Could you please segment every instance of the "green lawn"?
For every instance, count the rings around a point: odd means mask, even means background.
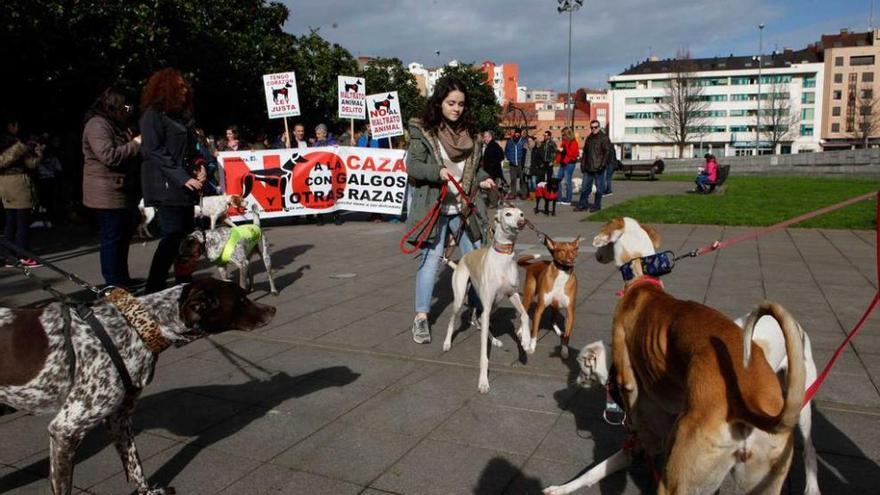
[[[606,209],[588,217],[589,221],[604,221],[621,216],[629,216],[645,222],[656,223],[766,226],[863,194],[880,189],[880,181],[868,179],[851,179],[819,177],[740,176],[729,178],[725,184],[726,191],[722,194],[700,195],[695,194],[652,196],[640,197]],[[858,203],[837,211],[800,223],[796,227],[845,229],[867,229],[872,230],[876,228],[876,201],[872,200]],[[693,179],[682,176],[661,176],[666,181]],[[682,183],[683,190],[692,186]]]

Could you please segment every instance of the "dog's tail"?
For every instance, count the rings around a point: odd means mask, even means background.
[[[520,257],[517,261],[517,265],[521,267],[526,267],[530,265],[533,261],[540,258],[541,254],[531,254],[533,255],[528,255]]]
[[[762,430],[774,433],[792,429],[798,424],[800,412],[802,408],[805,391],[806,371],[804,361],[804,348],[803,331],[792,315],[779,304],[769,301],[764,301],[750,314],[743,331],[743,367],[748,369],[751,358],[751,348],[755,326],[762,316],[771,315],[779,323],[783,333],[788,361],[788,368],[786,374],[786,380],[784,404],[780,413],[774,416],[768,415],[749,401],[747,393],[744,399],[745,404],[754,417],[749,421]]]

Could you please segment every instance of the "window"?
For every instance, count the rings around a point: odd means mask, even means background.
[[[841,114],[841,107],[833,107],[832,110],[832,116],[839,117]]]
[[[810,104],[815,103],[815,93],[811,92],[806,92],[801,95],[803,96],[802,97],[801,102],[804,104]]]
[[[862,105],[860,109],[860,115],[863,116],[870,116],[872,113],[872,107],[869,105]]]
[[[802,111],[801,116],[802,120],[813,120],[814,118],[814,114],[815,110],[812,108],[803,108]]]
[[[842,57],[835,57],[835,66],[843,66],[844,64],[844,57],[840,56]]]
[[[745,132],[754,131],[754,126],[749,126],[740,125],[736,126],[730,126],[730,131],[733,132]]]
[[[625,82],[612,82],[611,86],[613,90],[614,89],[636,89],[636,82],[634,81],[629,81]]]
[[[745,76],[747,77],[731,77],[731,85],[750,85],[756,83],[756,77],[751,77]]]
[[[832,91],[832,99],[835,100],[841,100],[842,96],[842,91],[840,90],[836,90]]]
[[[816,84],[816,80],[815,76],[811,76],[809,77],[805,77],[803,80],[803,87],[806,88],[814,88]]]
[[[727,111],[723,110],[705,110],[703,111],[696,111],[695,114],[698,117],[709,117],[707,118],[716,117],[727,117]]]
[[[651,87],[654,88],[666,88],[670,87],[670,80],[652,80],[651,83]]]
[[[858,66],[873,65],[875,56],[871,55],[866,55],[862,56],[850,56],[850,65],[854,66]]]
[[[811,125],[801,125],[800,130],[800,135],[803,136],[813,136],[813,126]]]
[[[840,132],[840,124],[838,123],[832,123],[831,126],[831,132],[836,133]]]
[[[874,80],[874,73],[872,72],[865,72],[863,73],[862,74],[862,82],[873,82]]]
[[[834,74],[834,83],[843,83],[843,74],[841,73],[838,73]]]
[[[850,73],[848,79],[850,83],[853,83],[857,82],[858,76],[858,74],[856,73]]]
[[[869,99],[869,100],[873,98],[873,91],[870,89],[864,89],[862,90],[861,91],[861,98],[865,99]]]

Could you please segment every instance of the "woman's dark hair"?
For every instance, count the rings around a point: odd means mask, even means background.
[[[142,94],[140,106],[142,112],[152,107],[166,114],[185,117],[191,116],[193,109],[193,90],[180,71],[173,68],[164,68],[152,74],[148,80]],[[183,81],[182,86],[179,81]]]
[[[713,154],[709,153],[706,153],[704,157],[707,161],[710,160],[716,160],[716,158]]]
[[[95,115],[100,115],[111,120],[120,125],[125,124],[125,120],[128,113],[128,108],[126,108],[126,97],[113,87],[109,87],[102,92],[93,103],[86,115],[86,120]]]
[[[435,85],[432,95],[428,98],[425,110],[422,117],[422,121],[425,129],[433,131],[437,130],[445,120],[442,113],[442,101],[453,91],[459,91],[463,93],[465,97],[464,111],[456,122],[446,122],[454,129],[465,129],[471,134],[476,133],[476,123],[471,106],[471,103],[466,86],[459,80],[453,76],[446,76],[440,78]]]
[[[231,126],[227,126],[226,130],[228,131],[232,131],[233,135],[235,139],[240,139],[240,132],[237,126],[235,125],[229,125]]]

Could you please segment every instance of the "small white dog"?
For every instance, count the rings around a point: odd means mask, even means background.
[[[213,230],[218,219],[222,218],[225,224],[231,227],[235,227],[235,224],[227,217],[227,212],[230,207],[239,208],[244,208],[244,204],[242,196],[238,194],[229,194],[227,195],[205,196],[201,199],[200,205],[200,209],[196,212],[196,216],[204,216],[210,218],[210,229]]]
[[[481,393],[489,392],[488,369],[488,343],[491,338],[492,345],[498,347],[502,345],[501,341],[490,334],[489,327],[491,311],[502,297],[507,297],[519,314],[520,320],[517,332],[523,349],[530,349],[530,320],[519,294],[518,268],[514,255],[514,245],[518,234],[526,225],[523,212],[518,208],[511,206],[504,206],[497,211],[494,217],[494,239],[492,245],[483,247],[465,254],[458,263],[446,262],[453,268],[452,283],[454,295],[453,313],[448,324],[447,333],[443,346],[443,351],[448,351],[451,347],[454,325],[464,302],[467,293],[468,281],[472,284],[483,306],[480,323],[481,331],[481,346],[478,388]]]
[[[140,217],[140,221],[136,230],[138,236],[145,239],[149,238],[153,238],[153,236],[149,229],[149,225],[155,220],[156,211],[154,207],[146,207],[143,199],[141,199],[138,206]]]
[[[761,347],[768,362],[776,373],[780,376],[786,372],[788,365],[784,339],[779,323],[772,316],[763,316],[756,323],[753,336],[754,342]],[[564,485],[547,487],[544,491],[544,495],[565,495],[584,487],[592,486],[608,476],[629,466],[632,460],[626,451],[620,450],[576,479]],[[580,370],[577,380],[578,385],[588,387],[595,383],[606,386],[609,379],[609,369],[606,350],[603,341],[596,341],[585,346],[578,355]],[[811,439],[811,425],[812,421],[811,406],[809,402],[801,409],[798,424],[804,443],[803,456],[805,467],[805,495],[820,495],[817,477],[817,454]],[[767,434],[755,429],[749,437],[750,448],[754,454],[752,462],[763,462],[761,452],[770,447]],[[804,357],[806,373],[806,383],[810,384],[814,382],[817,376],[817,369],[813,357],[810,338],[806,332],[802,331],[804,338]],[[742,480],[749,475],[748,462],[736,464],[731,473],[734,481]],[[742,328],[748,319],[748,314],[733,321]]]

